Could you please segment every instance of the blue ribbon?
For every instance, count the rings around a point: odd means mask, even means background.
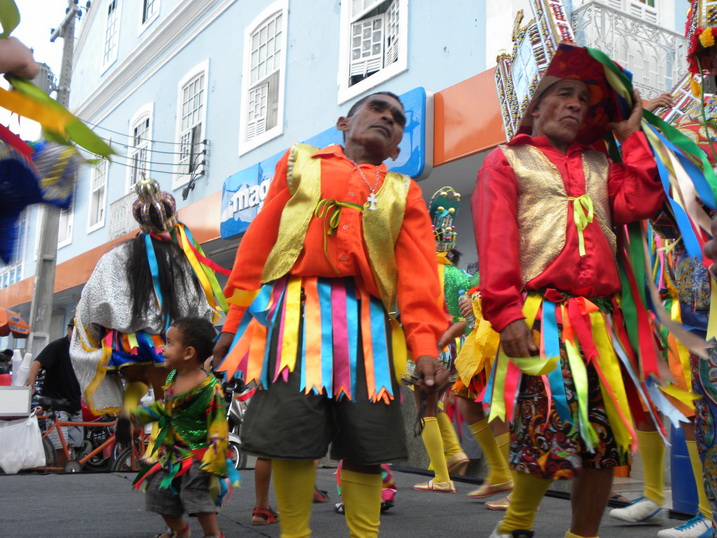
[[[151,236],[148,234],[144,234],[145,243],[148,260],[148,262],[152,276],[154,290],[159,304],[160,311],[165,322],[164,332],[168,331],[170,324],[169,314],[163,311],[163,299],[160,286],[158,262],[156,256],[153,246]]]
[[[388,343],[386,339],[387,330],[386,325],[386,313],[382,302],[371,295],[370,302],[371,336],[373,351],[374,374],[376,382],[376,394],[384,387],[390,395],[393,396],[393,391],[390,372],[388,349]]]
[[[555,312],[556,304],[544,298],[542,310],[542,326],[545,349],[545,354],[549,357],[560,357],[559,332]],[[573,423],[572,416],[567,401],[567,397],[562,372],[562,368],[559,366],[548,373],[548,378],[555,408],[559,416],[564,422]]]
[[[655,159],[660,177],[666,197],[669,202],[679,230],[681,234],[686,249],[691,256],[696,257],[701,261],[702,259],[702,254],[700,246],[693,229],[689,218],[683,208],[673,200],[669,193],[670,189],[669,172],[657,154],[655,154]],[[659,136],[659,132],[648,124],[648,127]],[[692,174],[689,175],[697,188],[697,183]],[[668,143],[662,136],[662,141]],[[681,154],[676,151],[677,156]],[[702,175],[699,171],[697,175]],[[710,193],[710,199],[713,199]]]
[[[326,390],[329,397],[333,394],[333,332],[331,294],[331,279],[319,278],[317,283],[319,302],[321,310],[321,325],[322,331],[321,344],[322,384]]]

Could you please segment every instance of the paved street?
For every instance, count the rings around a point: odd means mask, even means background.
[[[79,536],[124,537],[149,537],[164,528],[158,515],[145,512],[143,494],[130,489],[134,474],[110,473],[106,474],[41,475],[37,474],[0,475],[0,537],[75,537]],[[382,517],[381,535],[386,537],[439,538],[450,536],[478,538],[488,537],[502,514],[485,509],[482,502],[469,499],[465,494],[475,488],[475,483],[457,482],[458,494],[448,494],[417,492],[411,489],[412,484],[426,480],[424,476],[398,470],[395,475],[399,490],[396,506]],[[220,527],[228,537],[279,536],[279,526],[251,527],[251,511],[254,505],[253,470],[242,470],[243,486],[235,490],[220,516]],[[315,537],[348,537],[342,516],[333,512],[333,504],[337,498],[332,468],[320,468],[317,475],[318,487],[330,492],[332,503],[314,505],[312,524]],[[569,500],[548,496],[543,502],[536,521],[536,536],[543,538],[562,538],[569,524]],[[605,515],[600,538],[654,538],[659,528],[623,525]],[[202,537],[201,529],[196,520],[191,520],[193,536]],[[671,520],[671,526],[679,524],[680,520]]]

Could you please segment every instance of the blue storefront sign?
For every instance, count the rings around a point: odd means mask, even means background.
[[[222,238],[230,238],[244,232],[261,207],[273,177],[275,165],[286,151],[282,151],[260,162],[238,172],[225,179],[222,194],[220,234]],[[406,118],[406,125],[398,159],[386,161],[390,170],[408,175],[416,179],[421,179],[430,173],[432,165],[433,115],[432,104],[424,88],[418,87],[400,96],[405,108]],[[318,147],[324,147],[334,144],[341,144],[343,139],[341,132],[334,126],[306,140],[305,143]]]

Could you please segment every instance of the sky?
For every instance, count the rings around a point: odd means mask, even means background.
[[[64,18],[68,0],[15,0],[20,12],[21,20],[17,28],[13,31],[12,36],[16,37],[33,50],[36,61],[48,64],[57,78],[59,77],[61,65],[63,42],[61,38],[56,39],[54,43],[50,43],[51,29],[57,27]],[[39,128],[36,123],[26,119],[19,119],[0,108],[0,122],[15,132],[19,132],[22,137],[29,140],[35,140],[39,135]],[[8,88],[6,81],[2,78],[2,87]],[[79,5],[84,6],[86,0],[81,0]]]

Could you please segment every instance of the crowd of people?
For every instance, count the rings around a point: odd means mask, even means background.
[[[635,448],[642,452],[646,478],[644,495],[609,515],[629,522],[653,522],[663,516],[664,446],[655,398],[644,373],[660,370],[630,326],[647,311],[628,304],[618,228],[648,220],[659,237],[678,240],[673,223],[665,224],[666,198],[656,162],[641,126],[643,110],[639,93],[629,96],[627,111],[586,49],[561,46],[535,93],[516,136],[485,157],[471,200],[480,273],[472,276],[459,270],[453,222],[461,196],[448,186],[438,190],[428,208],[417,182],[387,169],[385,161],[397,158],[407,116],[398,95],[381,91],[358,100],[336,123],[344,142],[321,149],[297,143],[280,160],[262,208],[242,238],[223,294],[213,269],[187,227],[178,221],[174,198],[149,178],[139,182],[133,212],[141,232],[101,257],[83,291],[66,336],[51,343],[33,362],[28,383],[32,386],[41,367],[47,370],[44,393],[71,401],[64,418],[77,420],[81,394],[92,410],[118,414],[117,438],[128,442],[134,429],[153,423],[153,434],[135,486],[146,490],[146,509],[160,514],[166,526],[161,538],[190,536],[185,514],[197,518],[206,537],[222,537],[216,514],[237,477],[226,459],[228,433],[220,380],[237,376],[258,387],[241,425],[243,450],[257,457],[257,501],[252,522],[258,525],[279,522],[282,537],[310,537],[316,463],[328,453],[339,462],[340,510],[352,537],[376,537],[392,483],[386,464],[408,458],[401,404],[401,381],[414,389],[423,440],[435,476],[413,488],[430,493],[455,492],[452,475],[463,473],[468,463],[444,407],[455,405],[485,454],[489,473],[472,498],[510,494],[492,507],[506,512],[491,538],[531,538],[539,503],[554,480],[573,480],[567,538],[596,537],[612,489],[614,468],[628,463]],[[683,352],[692,375],[683,376],[681,388],[702,395],[685,412],[691,461],[699,486],[699,512],[689,523],[657,533],[661,538],[713,536],[712,512],[707,493],[717,490],[713,442],[715,387],[709,371],[716,351],[706,358]],[[705,312],[709,297],[697,305],[694,289],[709,281],[703,264],[686,271],[679,244],[667,267],[683,319]],[[610,158],[600,139],[611,132],[619,144],[620,160]],[[706,257],[717,260],[717,241],[709,240],[704,247]],[[269,485],[272,474],[278,513],[269,504]],[[139,405],[151,385],[156,399],[151,405]],[[707,319],[689,326],[704,339]],[[26,51],[19,47],[23,62],[5,69],[26,69]]]

